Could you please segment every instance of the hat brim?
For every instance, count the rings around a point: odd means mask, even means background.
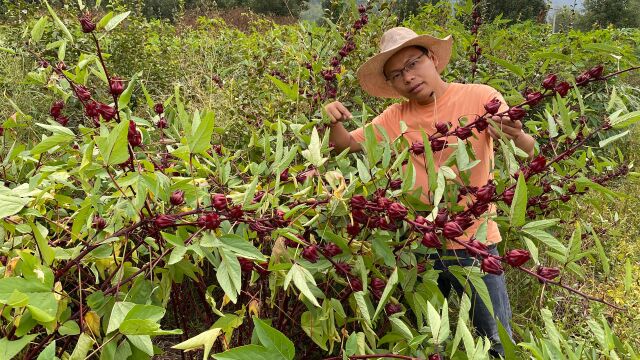
[[[388,82],[385,77],[383,70],[385,64],[395,53],[404,48],[414,46],[421,46],[427,48],[439,60],[436,69],[441,74],[451,58],[453,39],[451,34],[443,39],[439,39],[428,35],[420,35],[400,44],[397,46],[374,56],[362,65],[360,67],[357,72],[357,77],[362,88],[368,93],[373,96],[387,98],[398,98],[402,97]]]

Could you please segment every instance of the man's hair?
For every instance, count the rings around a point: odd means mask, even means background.
[[[430,54],[429,53],[429,49],[426,48],[422,46],[418,45],[415,45],[412,47],[416,48],[421,51],[426,55]]]

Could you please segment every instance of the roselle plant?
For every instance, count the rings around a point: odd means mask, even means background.
[[[464,181],[477,163],[469,140],[489,127],[491,114],[530,121],[532,109],[547,103],[552,119],[570,111],[572,95],[627,70],[611,71],[594,63],[572,84],[556,75],[547,76],[524,101],[499,114],[500,103],[489,101],[483,114],[470,114],[469,119],[443,119],[433,134],[423,133],[423,142],[408,144],[403,138],[377,141],[373,129],[367,126],[364,155],[335,154],[321,129],[323,120],[317,116],[303,125],[281,118],[249,130],[251,141],[238,149],[210,141],[216,130],[216,116],[209,110],[190,110],[179,87],[170,99],[153,99],[138,75],[131,78],[111,76],[109,60],[101,51],[101,32],[107,33],[125,19],[127,14],[109,14],[94,24],[94,15],[84,12],[76,24],[91,41],[94,51],[77,63],[43,69],[53,81],[56,97],[45,120],[36,124],[48,133],[36,144],[22,144],[13,128],[6,129],[2,141],[21,149],[1,154],[16,172],[9,172],[0,191],[4,278],[0,279],[0,301],[3,305],[2,340],[11,354],[27,359],[60,357],[113,359],[153,357],[155,338],[167,335],[182,336],[176,349],[204,348],[204,358],[241,359],[269,354],[275,359],[312,358],[359,359],[380,357],[404,359],[487,356],[489,340],[473,337],[467,311],[474,300],[492,306],[481,276],[516,270],[547,286],[556,286],[583,298],[619,309],[601,294],[562,282],[564,272],[581,272],[583,227],[578,221],[567,245],[554,235],[560,222],[553,213],[587,191],[599,191],[610,196],[621,196],[606,188],[607,182],[628,174],[633,165],[608,160],[609,170],[598,164],[618,134],[601,143],[603,149],[589,145],[594,137],[627,127],[638,120],[637,114],[614,111],[596,126],[588,122],[564,123],[535,158],[528,160],[508,141],[497,142],[503,154],[492,181],[475,188]],[[447,241],[457,242],[477,258],[477,266],[451,268],[465,286],[454,333],[450,326],[448,302],[438,290],[431,255]],[[497,221],[508,241],[498,257],[487,252],[485,221],[469,243],[458,239],[475,219]],[[429,205],[414,191],[415,173],[409,156],[424,156],[429,165]],[[52,22],[71,43],[72,35],[53,10],[31,29],[32,38]],[[141,92],[148,108],[145,116],[132,112],[131,97]],[[38,50],[36,36],[28,52],[40,63],[53,60]],[[353,30],[361,30],[368,20],[363,7]],[[438,169],[433,168],[433,157],[445,154],[449,159]],[[519,347],[530,352],[541,339],[533,338]],[[61,116],[74,118],[75,128],[61,123]],[[477,300],[468,296],[471,285],[479,292]],[[196,329],[194,318],[204,325]],[[507,339],[504,347],[515,348]],[[336,88],[328,87],[328,98]]]

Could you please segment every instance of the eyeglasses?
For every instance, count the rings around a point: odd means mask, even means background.
[[[418,64],[421,62],[421,58],[427,54],[423,53],[421,55],[408,62],[403,68],[398,71],[393,72],[386,77],[386,80],[396,84],[402,80],[404,73],[409,74],[413,72]]]

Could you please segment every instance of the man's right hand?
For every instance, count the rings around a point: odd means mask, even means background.
[[[352,114],[349,111],[340,101],[335,101],[325,105],[324,109],[329,117],[332,124],[336,124],[336,123],[351,119],[353,118]]]

